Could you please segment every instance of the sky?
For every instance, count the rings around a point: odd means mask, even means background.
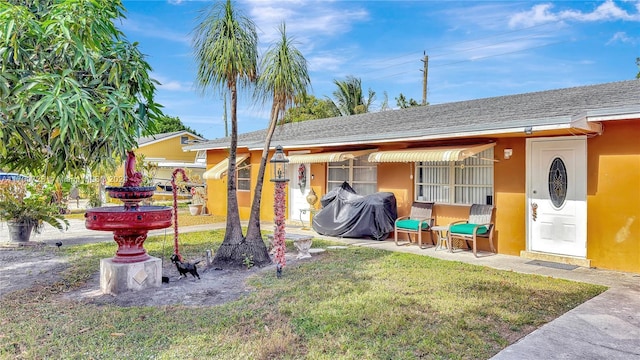
[[[304,1],[241,0],[233,2],[236,7],[256,23],[259,39],[259,54],[263,54],[278,37],[278,25],[284,22],[289,36],[306,59],[311,81],[309,93],[319,98],[332,98],[336,87],[334,80],[344,81],[348,76],[360,78],[365,94],[371,88],[377,95],[371,111],[379,111],[387,93],[388,105],[394,109],[399,94],[422,102],[424,58],[428,54],[427,100],[430,105],[466,100],[634,79],[639,70],[635,59],[640,56],[640,0],[553,1]],[[125,0],[126,18],[116,24],[131,42],[137,41],[153,70],[151,76],[160,82],[156,97],[166,115],[179,117],[184,123],[208,139],[225,137],[223,94],[213,91],[203,94],[196,89],[196,62],[192,45],[193,30],[198,24],[201,11],[211,6],[211,1],[166,0],[132,1]],[[249,90],[241,91],[238,107],[238,127],[241,133],[267,128],[270,103],[263,104],[253,101]]]

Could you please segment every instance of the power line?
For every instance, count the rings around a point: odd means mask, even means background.
[[[562,21],[555,21],[557,22],[552,22],[535,25],[515,30],[504,32],[498,34],[486,36],[470,40],[461,41],[452,45],[455,45],[466,43],[469,42],[474,42],[480,40],[499,37],[513,33],[531,29],[548,25],[557,24],[562,23]],[[445,45],[437,47],[429,48],[428,47],[427,51],[431,51],[437,49],[446,48],[452,46],[450,45]],[[552,31],[547,31],[543,33],[549,33]]]
[[[453,65],[468,62],[474,62],[478,60],[483,60],[489,58],[517,53],[544,47],[558,44],[568,42],[568,41],[562,41],[540,45],[541,46],[530,47],[523,49],[507,52],[496,54],[489,55],[473,59],[469,59],[451,62],[450,63],[431,65],[431,67],[440,67]],[[405,74],[414,73],[415,70],[408,70],[401,72],[392,74],[378,77],[371,78],[370,80],[377,80],[387,78],[394,77]]]
[[[467,48],[447,53],[432,55],[432,57],[442,57],[457,53],[486,48],[492,47],[496,45],[508,43],[517,41],[524,40],[540,36],[546,33],[538,33],[527,36],[516,38],[514,38],[498,42],[491,43],[486,45],[479,46]]]
[[[458,61],[442,64],[438,64],[433,66],[438,67],[452,65],[460,63],[469,62],[473,62],[477,60],[481,60],[493,57],[512,54],[545,47],[562,43],[569,42],[568,39],[564,41],[560,41],[541,45],[518,50],[511,51],[498,54],[489,55],[472,59]]]
[[[527,39],[539,36],[546,33],[537,33],[531,35],[517,38],[509,39],[504,41],[496,42],[480,46],[472,47],[440,54],[430,55],[431,58],[435,58],[448,56],[452,54],[492,47],[496,45],[508,43]],[[416,59],[411,59],[411,60],[382,67],[378,67],[374,69],[360,73],[362,74],[366,74],[390,68],[408,64],[415,63]]]

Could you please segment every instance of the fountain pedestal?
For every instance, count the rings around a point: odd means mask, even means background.
[[[102,293],[115,295],[130,291],[137,291],[153,287],[159,287],[163,284],[161,283],[162,273],[162,260],[155,257],[148,256],[148,260],[132,263],[122,263],[114,262],[114,258],[101,259],[100,264],[100,286]]]

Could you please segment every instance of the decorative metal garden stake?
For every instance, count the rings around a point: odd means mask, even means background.
[[[274,203],[274,221],[275,225],[274,232],[275,261],[276,261],[277,277],[280,278],[282,274],[282,270],[286,263],[285,254],[286,247],[285,242],[285,193],[286,183],[290,180],[286,178],[288,160],[285,155],[282,147],[278,145],[274,154],[270,161],[272,168],[272,176],[271,181],[275,182]]]
[[[179,261],[183,261],[182,257],[179,252],[178,241],[178,227],[177,194],[176,175],[181,172],[183,181],[187,182],[189,180],[184,169],[180,168],[176,168],[173,172],[171,182],[172,186],[173,204],[174,240],[174,253],[178,258]]]

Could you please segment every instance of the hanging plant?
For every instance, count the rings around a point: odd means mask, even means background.
[[[300,164],[298,168],[298,185],[300,189],[301,192],[304,193],[306,186],[306,168],[304,164]]]

